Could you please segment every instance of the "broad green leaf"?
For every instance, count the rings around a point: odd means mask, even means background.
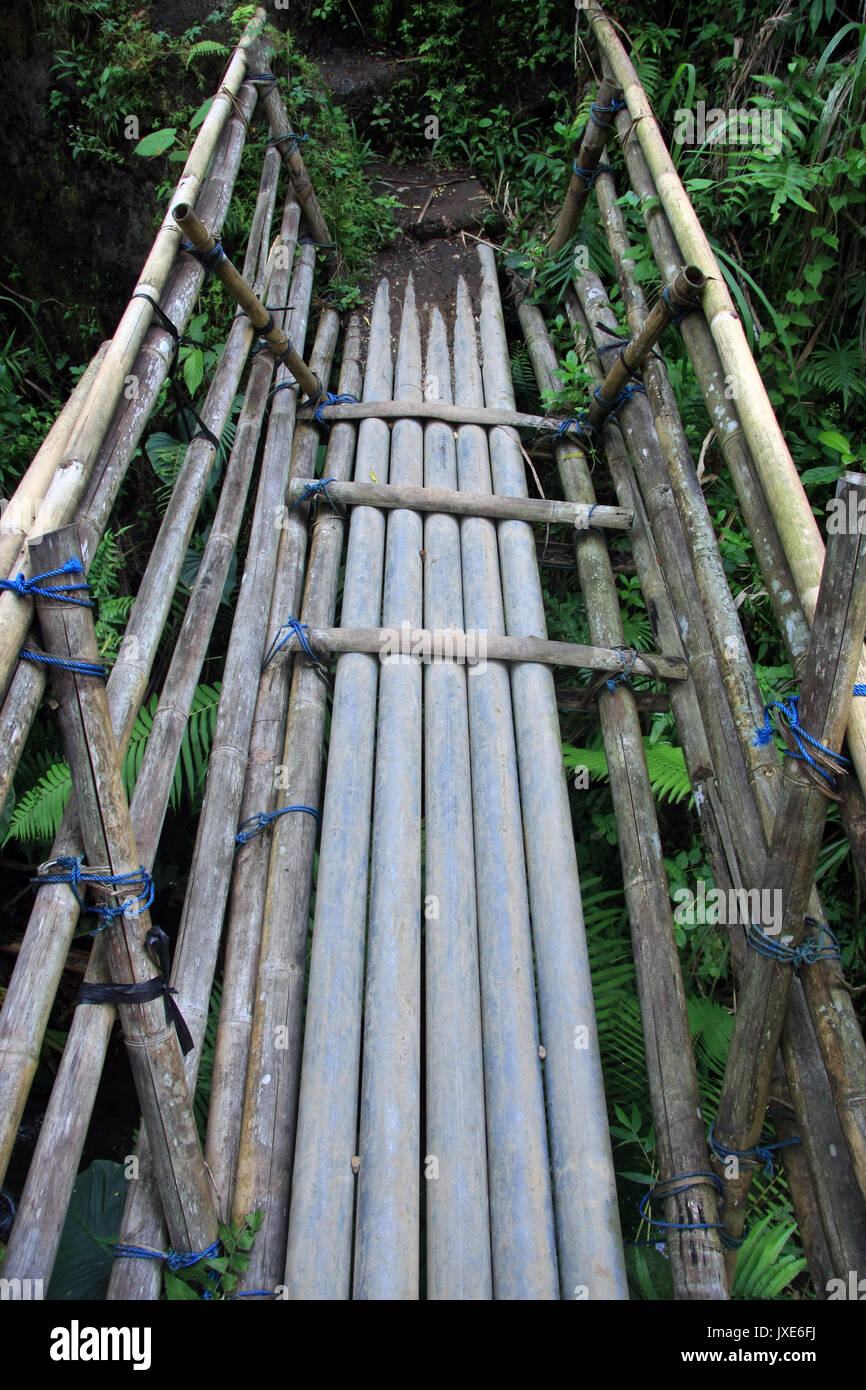
[[[175,142],[178,128],[165,128],[149,134],[141,139],[132,153],[147,157],[154,157],[165,153]]]
[[[114,1247],[119,1237],[128,1187],[121,1164],[102,1159],[96,1161],[76,1178],[47,1295],[48,1300],[104,1300],[107,1294],[108,1283],[115,1260]]]

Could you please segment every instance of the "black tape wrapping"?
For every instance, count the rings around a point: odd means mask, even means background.
[[[99,984],[86,982],[81,985],[76,997],[76,1004],[125,1003],[143,1003],[151,1001],[162,995],[164,1000],[166,1022],[174,1025],[182,1053],[185,1057],[194,1047],[194,1042],[174,997],[177,991],[169,985],[170,963],[169,938],[159,927],[152,926],[145,939],[145,946],[151,958],[161,971],[159,975],[147,981],[122,984]]]

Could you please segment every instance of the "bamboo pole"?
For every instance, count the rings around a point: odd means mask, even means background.
[[[214,273],[223,283],[253,324],[259,335],[268,345],[276,360],[285,363],[305,393],[316,403],[322,394],[321,384],[296,351],[286,333],[276,325],[272,315],[261,302],[225,254],[221,253],[213,268]],[[217,246],[217,240],[187,203],[176,203],[173,209],[174,218],[183,233],[201,256],[208,256]]]
[[[365,483],[329,482],[324,501],[329,494],[336,503],[393,508],[408,508],[419,511],[461,515],[478,515],[501,519],[518,519],[539,524],[560,522],[584,529],[589,523],[590,507],[557,500],[471,495],[450,489]],[[597,506],[592,511],[592,526],[614,529],[628,529],[632,519],[627,511],[617,507]],[[296,476],[290,483],[288,496],[296,504],[315,480]]]
[[[311,629],[304,635],[316,654],[377,653],[383,665],[391,656],[413,656],[428,660],[452,660],[472,667],[490,661],[528,662],[615,673],[621,673],[627,663],[632,673],[672,681],[685,679],[688,669],[685,659],[665,654],[637,653],[631,662],[631,652],[574,643],[551,641],[533,636],[511,637],[472,628],[465,632],[445,630],[439,632],[413,627],[403,621],[399,627]],[[300,650],[299,638],[292,634],[275,660],[282,660]]]
[[[335,676],[321,836],[285,1278],[290,1299],[349,1299],[351,1289],[353,1220],[356,1184],[351,1161],[356,1151],[364,965],[378,663],[369,656],[350,652],[339,659]],[[347,547],[342,619],[351,623],[374,623],[380,618],[386,518],[377,509],[359,508],[352,513]],[[380,280],[371,316],[363,395],[367,402],[392,396],[393,372],[390,350],[390,298],[388,281]],[[366,478],[372,466],[382,476],[388,465],[390,434],[384,422],[369,418],[358,428],[355,477]],[[337,468],[348,472],[352,425],[335,425],[331,448],[338,451]],[[334,524],[323,516],[320,524]]]
[[[817,523],[774,413],[717,262],[673,164],[638,76],[611,24],[595,1],[590,0],[587,13],[591,28],[624,93],[629,112],[663,206],[683,256],[701,268],[707,279],[702,305],[736,404],[738,413],[808,621],[813,620],[824,555],[824,549]],[[862,788],[866,783],[866,712],[854,706],[847,731],[848,745]],[[866,658],[861,656],[857,680],[866,682]]]
[[[585,126],[569,184],[556,226],[548,245],[548,256],[555,256],[576,231],[593,183],[593,177],[604,149],[606,133],[613,125],[613,103],[622,99],[622,90],[615,81],[604,77],[599,86],[596,106],[610,111],[610,120],[602,121],[593,113]]]
[[[291,128],[283,101],[274,79],[273,84],[265,87],[260,96],[277,150],[285,162],[310,232],[325,252],[325,266],[330,279],[337,273],[339,266],[338,252],[320,206],[299,150],[300,141]],[[251,46],[249,60],[259,76],[270,76],[269,57],[265,43],[260,40]]]
[[[405,419],[437,420],[456,425],[472,423],[487,427],[501,425],[543,433],[556,433],[569,422],[561,418],[482,406],[434,401],[403,401],[394,400],[386,402],[366,402],[323,404],[314,412],[326,422],[380,418],[384,420]],[[299,412],[299,419],[311,418],[314,413],[308,404]],[[375,416],[376,408],[381,408],[381,416]]]
[[[501,662],[490,660],[467,679],[484,1056],[489,1192],[494,1297],[498,1299],[557,1299],[560,1295],[541,1064],[538,1056],[539,1032],[534,985],[530,915],[509,672]],[[460,522],[464,615],[469,628],[487,633],[487,641],[506,630],[495,525],[489,518],[467,517]],[[484,395],[473,310],[466,282],[458,279],[454,344],[455,396],[459,404],[481,405]],[[493,491],[486,435],[479,426],[468,424],[457,430],[458,487],[475,493]]]
[[[424,671],[424,899],[426,1102],[424,1153],[428,1300],[491,1299],[492,1283],[484,1098],[484,1079],[467,686],[467,674],[453,663],[429,664]],[[463,628],[464,610],[460,554],[460,523],[454,514],[429,514],[424,521],[424,620],[431,627]],[[456,440],[448,425],[430,421],[424,428],[424,483],[430,492],[457,487]],[[435,306],[430,315],[424,385],[427,400],[450,399],[452,392],[447,330],[441,314]]]
[[[724,1253],[716,1229],[698,1229],[718,1222],[717,1198],[709,1179],[677,1184],[682,1190],[668,1196],[671,1182],[681,1174],[707,1172],[708,1156],[670,899],[652,790],[646,765],[641,728],[631,689],[623,683],[600,693],[599,709],[616,816],[624,885],[631,927],[655,1127],[664,1219],[674,1225],[668,1234],[667,1251],[671,1259],[675,1293],[679,1298],[726,1299]],[[574,539],[581,585],[593,640],[619,646],[624,640],[617,592],[603,537],[588,532]],[[518,312],[541,390],[558,388],[557,361],[539,310],[524,304]],[[568,498],[591,504],[596,499],[585,453],[571,445],[560,445],[557,455],[563,490]]]
[[[40,890],[0,1017],[0,1170],[4,1172],[39,1056],[40,1045],[78,914],[70,910],[69,894],[48,885]],[[178,482],[143,579],[107,690],[118,747],[124,753],[144,693],[182,563],[190,531],[212,463],[213,450],[206,440],[194,440],[187,452]],[[4,772],[10,781],[45,685],[44,668],[21,662],[3,708],[0,726],[5,736],[0,744],[9,754]],[[251,341],[249,325],[239,325],[231,336],[203,411],[204,417],[217,437],[222,433]],[[80,838],[75,830],[74,802],[67,810],[52,852],[54,856],[80,853]],[[148,406],[121,435],[120,463],[125,467],[146,418]],[[90,527],[90,557],[109,513],[107,500],[97,512],[95,502]],[[181,283],[201,278],[197,267],[179,272]],[[157,374],[166,366],[161,357],[155,357]],[[214,177],[221,171],[219,160],[214,166]],[[139,403],[132,401],[129,408],[138,411]]]
[[[645,599],[657,634],[667,648],[675,648],[681,630],[689,656],[690,679],[669,688],[717,886],[724,889],[758,881],[754,856],[763,852],[767,839],[747,787],[739,791],[744,764],[726,700],[718,697],[724,688],[690,566],[683,559],[686,549],[669,489],[657,467],[657,438],[626,410],[619,425],[645,475],[649,470],[648,497],[653,530],[617,431],[605,431],[604,447],[620,504],[634,509],[636,521],[630,536]],[[823,1061],[815,1055],[816,1042],[802,989],[796,981],[791,996],[791,1025],[785,1036],[785,1059],[823,1226],[830,1240],[835,1271],[859,1266],[866,1236],[863,1204],[851,1171],[848,1151],[831,1097]],[[600,284],[586,299],[592,324],[606,303]],[[582,332],[586,326],[575,296],[566,294],[566,308],[573,325]],[[840,1019],[845,1012],[838,988],[821,1015]],[[732,932],[730,942],[736,964],[745,953],[745,942]],[[796,1190],[798,1213],[811,1203],[811,1193]],[[818,981],[823,965],[812,968],[811,981]],[[591,288],[595,279],[586,275],[580,289]],[[598,347],[604,347],[609,335],[597,333]],[[665,562],[663,579],[658,556]],[[740,855],[747,859],[741,871]]]
[[[118,492],[176,350],[174,338],[160,322],[152,325],[136,358],[122,402],[118,404],[75,514],[86,567],[90,567]],[[2,706],[1,724],[12,732],[9,741],[0,741],[0,799],[7,795],[22,748],[46,685],[43,670],[23,663],[17,669]],[[227,212],[242,153],[245,133],[244,114],[251,111],[255,96],[250,87],[242,88],[237,108],[224,131],[199,201],[203,210],[220,226]],[[186,325],[204,272],[192,258],[184,257],[174,267],[163,297],[163,310],[181,333]]]
[[[164,219],[130,300],[99,369],[97,376],[28,536],[38,537],[70,520],[85,487],[104,436],[153,315],[152,303],[140,296],[145,293],[159,301],[178,248],[178,230],[169,211]],[[173,197],[194,205],[244,76],[246,61],[242,45],[260,29],[261,21],[252,20],[232,57],[220,88],[199,131]],[[0,594],[0,698],[5,695],[32,613],[32,601],[6,591]]]
[[[144,1117],[154,1137],[154,1168],[173,1249],[204,1252],[217,1238],[217,1217],[198,1139],[177,1034],[164,1006],[168,994],[149,1003],[119,1005],[130,1066]],[[60,728],[76,791],[85,852],[90,865],[108,865],[107,873],[120,877],[138,874],[139,862],[105,690],[98,680],[58,669],[54,677]],[[37,607],[46,648],[53,655],[77,662],[99,662],[94,625],[90,609],[39,597]],[[151,981],[154,971],[143,950],[151,928],[148,906],[134,911],[134,899],[125,904],[129,909],[106,926],[106,949],[113,981],[121,983]],[[74,526],[44,536],[43,553],[51,569],[82,558]]]
[[[866,543],[862,522],[857,532],[839,533],[829,543],[799,706],[802,725],[825,747],[839,751],[850,709],[858,659],[866,627]],[[788,964],[755,951],[748,961],[741,990],[716,1123],[715,1139],[726,1149],[745,1154],[759,1142],[768,1099],[771,1067],[781,1034],[792,972]],[[807,935],[806,919],[828,801],[798,759],[785,760],[784,782],[762,886],[781,895],[782,919],[779,943],[795,949]],[[755,1165],[722,1160],[726,1182],[725,1221],[731,1237],[742,1235],[746,1199]],[[842,480],[836,493],[847,504],[850,495],[858,502],[866,496],[866,476],[860,475],[856,481]]]
[[[693,307],[705,283],[702,272],[695,266],[686,266],[677,272],[620,352],[605,377],[601,387],[596,389],[586,416],[587,426],[597,429],[602,422],[619,404],[622,390],[636,374],[638,368],[644,366],[661,334],[676,315],[676,311],[686,312]]]
[[[539,1005],[539,1023],[546,1051],[544,1078],[547,1099],[560,1287],[565,1298],[625,1299],[627,1288],[600,1057],[595,1032],[594,1005],[574,841],[551,671],[522,662],[510,668]],[[545,631],[544,604],[531,529],[523,522],[504,521],[497,525],[506,629],[514,641]],[[478,246],[482,280],[480,324],[485,400],[490,404],[514,405],[513,386],[495,259],[491,247]],[[490,440],[492,480],[497,493],[526,495],[524,462],[518,440],[510,430],[496,430]]]
[[[421,1046],[421,843],[422,669],[417,659],[398,653],[381,662],[374,792],[359,1145],[360,1167],[356,1224],[355,1300],[419,1298]],[[392,509],[387,516],[382,611],[383,624],[421,623],[423,610],[422,577],[423,522],[419,513]],[[405,291],[397,350],[394,393],[400,398],[422,399],[420,326],[411,274]],[[423,481],[423,426],[414,420],[397,421],[391,436],[389,483],[417,489]]]
[[[229,1213],[234,1189],[244,1101],[244,1092],[272,835],[266,833],[254,837],[237,851],[226,925],[226,955],[208,1117],[206,1156],[224,1212]],[[241,823],[286,802],[318,805],[318,793],[297,786],[295,772],[282,757],[290,690],[284,679],[287,673],[268,666],[263,674],[252,727],[247,773],[240,813]],[[288,528],[282,532],[267,642],[268,649],[276,640],[287,615],[297,610],[297,565],[285,564]],[[311,359],[314,371],[326,383],[338,335],[339,316],[327,309],[320,322]],[[310,426],[295,428],[291,473],[312,469],[318,445],[318,431]],[[303,739],[302,751],[314,777],[320,775],[320,741]],[[311,541],[309,574],[317,562],[318,527]],[[311,672],[316,683],[309,702],[326,688],[316,672]]]
[[[740,811],[740,855],[743,877],[748,884],[760,884],[763,872],[762,850],[772,835],[779,794],[779,765],[772,748],[759,746],[754,733],[762,724],[762,702],[735,607],[731,598],[703,493],[695,474],[673,396],[662,367],[654,361],[647,366],[647,382],[654,423],[667,465],[663,487],[671,487],[683,524],[682,532],[696,579],[739,746],[740,761],[750,783],[750,795],[744,793]],[[838,966],[827,960],[810,973],[805,989],[830,1085],[836,1101],[856,1176],[866,1197],[866,1052],[848,992],[844,990]],[[609,205],[611,240],[632,325],[639,329],[645,305],[633,274],[623,222],[602,179],[598,198]],[[810,911],[819,919],[823,912],[816,893]],[[735,935],[731,944],[743,951],[741,939]],[[808,1047],[810,1039],[800,1019],[800,1029]],[[630,411],[647,411],[643,400]],[[645,470],[650,454],[642,454],[642,466]],[[760,818],[760,828],[754,825],[755,810]]]
[[[108,341],[102,343],[83,373],[8,502],[4,504],[0,521],[0,575],[8,575],[27,538],[32,523],[38,514],[45,492],[56,470],[77,421],[85,405],[91,387],[109,347]],[[34,535],[30,544],[38,543]]]
[[[172,976],[193,1038],[203,1037],[234,858],[235,842],[258,682],[249,677],[261,669],[280,534],[276,523],[287,485],[297,392],[286,388],[273,396],[247,556],[228,648],[209,768]],[[303,342],[312,284],[314,255],[308,246],[298,256],[289,295],[293,309],[292,328]],[[125,1216],[125,1230],[159,1230],[159,1211],[151,1186],[139,1183],[130,1195]],[[138,1270],[136,1261],[116,1265],[108,1292],[111,1298],[139,1297],[138,1289],[153,1287],[146,1271]],[[290,202],[284,216],[282,236],[292,241],[297,233],[299,207]],[[198,1056],[193,1052],[188,1077],[191,1087],[195,1084]],[[292,380],[285,367],[278,368],[277,386]],[[279,284],[278,300],[283,295],[284,277]],[[269,373],[269,362],[263,360],[262,373]]]
[[[240,524],[262,416],[267,380],[261,381],[258,417],[249,423],[244,405],[220,498],[174,655],[167,675],[130,805],[134,833],[143,865],[151,870],[188,712],[219,603]],[[111,1009],[84,1009],[75,1014],[33,1156],[4,1261],[9,1277],[50,1277],[115,1014]],[[123,752],[140,694],[133,680],[122,678],[128,663],[139,676],[149,673],[165,615],[161,606],[174,593],[194,514],[204,492],[212,461],[212,446],[195,439],[189,448],[139,590],[121,651],[106,688],[119,751]],[[233,325],[202,414],[218,436],[231,405],[252,338],[251,325],[242,320]],[[28,993],[34,994],[56,947],[74,931],[77,907],[65,893],[47,921],[49,940],[37,942],[34,954],[39,974]],[[107,964],[98,938],[86,976],[88,983],[108,982]],[[54,852],[79,852],[78,843],[55,846]],[[257,228],[267,245],[268,221]],[[255,261],[259,248],[249,245],[248,261]],[[40,889],[40,899],[50,892],[60,896],[61,889]],[[27,927],[29,943],[39,920]]]

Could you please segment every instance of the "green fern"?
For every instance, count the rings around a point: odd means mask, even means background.
[[[651,746],[646,736],[643,741],[649,775],[654,794],[661,800],[676,804],[691,796],[691,789],[682,749],[662,741]],[[603,748],[596,749],[580,748],[565,744],[563,748],[564,762],[570,768],[585,766],[591,779],[608,780],[609,772]]]
[[[775,1213],[771,1211],[756,1222],[748,1232],[738,1258],[732,1293],[733,1299],[752,1300],[777,1298],[807,1267],[807,1261],[792,1252],[782,1252],[796,1231],[796,1223],[778,1224]]]
[[[220,686],[201,684],[196,689],[171,789],[171,807],[178,810],[184,794],[194,806],[198,803],[204,785],[215,727]],[[12,812],[4,840],[38,844],[51,841],[57,833],[71,789],[71,777],[67,763],[55,763],[40,776],[38,782],[19,798]],[[127,798],[131,797],[144,755],[159,697],[154,694],[149,705],[141,709],[134,725],[129,746],[123,762],[122,772]]]
[[[863,355],[858,346],[841,344],[837,336],[834,347],[817,347],[802,369],[802,376],[807,382],[823,391],[838,393],[842,396],[843,406],[846,412],[853,397],[866,398],[866,383],[863,378]]]
[[[218,56],[228,56],[230,49],[224,44],[211,40],[202,40],[192,45],[187,56],[186,64],[188,68],[195,58]]]

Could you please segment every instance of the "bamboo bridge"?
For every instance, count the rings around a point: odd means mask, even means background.
[[[836,952],[815,949],[810,922],[824,920],[814,882],[831,772],[845,736],[852,767],[841,794],[843,823],[860,866],[866,864],[866,705],[852,694],[865,677],[866,557],[861,523],[824,544],[719,270],[615,27],[593,2],[587,9],[603,75],[549,254],[567,245],[591,196],[610,246],[629,332],[623,337],[600,278],[579,272],[563,303],[597,388],[576,420],[526,416],[515,409],[495,250],[479,243],[475,273],[448,288],[450,315],[380,281],[370,317],[310,312],[317,248],[333,267],[332,241],[260,43],[261,11],[235,50],[114,338],[99,351],[4,513],[0,605],[0,803],[5,798],[45,691],[52,689],[75,793],[45,866],[0,1016],[0,1151],[5,1172],[70,944],[98,912],[102,921],[0,1271],[7,1280],[50,1278],[114,1021],[120,1015],[143,1121],[108,1298],[158,1299],[164,1270],[216,1247],[219,1223],[264,1213],[240,1291],[257,1299],[625,1299],[629,1298],[554,676],[556,667],[590,670],[610,775],[645,1044],[660,1178],[652,1195],[679,1299],[727,1299],[770,1092],[787,1107],[776,1128],[791,1194],[815,1287],[866,1265],[866,1052]],[[717,888],[783,891],[782,933],[730,929],[738,1009],[718,1115],[702,1114],[668,885],[632,675],[657,680],[671,703]],[[107,681],[103,680],[84,580],[206,274],[230,289],[242,310],[232,323]],[[802,693],[785,731],[810,730],[818,767],[754,737],[766,713],[658,342],[673,323],[684,337]],[[185,727],[241,526],[251,527],[226,658],[207,781],[169,979],[167,940],[151,922],[152,871]],[[243,405],[216,512],[130,800],[120,774],[226,419],[246,371]],[[548,522],[568,524],[593,645],[548,642],[536,541]],[[253,110],[260,104],[272,131],[244,264],[236,271],[219,243]],[[640,203],[665,292],[649,305],[635,279],[616,180],[606,161],[617,145]],[[607,537],[625,536],[655,633],[655,652],[627,649]],[[205,1145],[200,1145],[191,1104],[217,963],[224,975]],[[519,319],[540,391],[557,386],[557,361],[543,316],[515,282]],[[555,461],[561,498],[528,497],[526,450]],[[866,478],[849,474],[838,494],[861,517]]]

